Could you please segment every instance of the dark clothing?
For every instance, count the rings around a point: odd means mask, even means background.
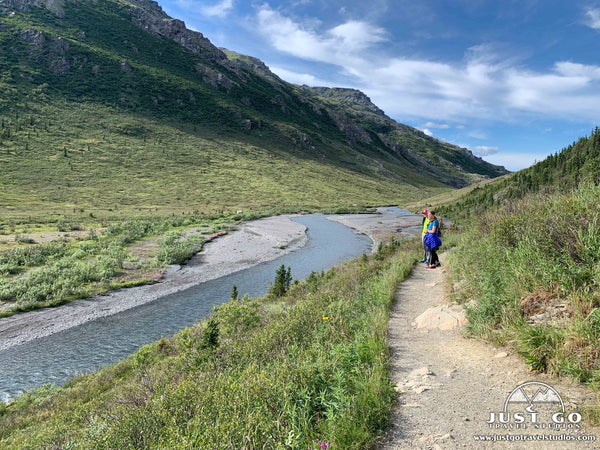
[[[431,249],[431,254],[430,265],[437,265],[440,263],[439,258],[437,254],[437,248],[438,247]]]

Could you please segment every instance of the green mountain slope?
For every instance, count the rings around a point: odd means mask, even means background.
[[[432,139],[415,130],[399,124],[367,105],[282,81],[257,59],[218,49],[199,33],[187,30],[182,22],[168,17],[154,1],[81,1],[1,0],[0,5],[0,42],[4,50],[0,55],[0,157],[2,190],[0,200],[12,216],[78,213],[104,214],[175,210],[213,212],[284,205],[288,207],[394,203],[464,185],[479,177],[495,177],[506,170],[486,163],[466,151]]]
[[[353,139],[379,142],[390,149],[398,157],[413,165],[416,171],[430,173],[437,179],[449,185],[461,187],[484,178],[493,178],[508,172],[504,168],[492,165],[473,155],[469,150],[429,137],[419,130],[399,123],[386,116],[364,93],[353,89],[313,87],[303,86],[306,91],[313,93],[335,111],[332,116],[343,123],[339,126]]]

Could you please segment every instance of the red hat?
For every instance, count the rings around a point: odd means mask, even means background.
[[[427,214],[428,213],[428,209],[426,209],[422,211],[422,214]]]

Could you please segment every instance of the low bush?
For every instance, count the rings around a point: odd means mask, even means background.
[[[165,264],[185,264],[196,252],[199,249],[201,241],[187,239],[183,238],[181,233],[174,231],[170,231],[161,237],[158,242],[160,249],[155,259],[160,263]]]

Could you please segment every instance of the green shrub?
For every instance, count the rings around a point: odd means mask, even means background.
[[[519,337],[518,346],[520,352],[533,370],[541,371],[545,371],[553,358],[556,358],[556,353],[563,341],[560,331],[553,327],[546,326],[523,327]]]
[[[160,249],[156,256],[156,260],[161,263],[168,264],[185,264],[195,253],[198,247],[195,243],[185,239],[183,239],[181,233],[173,231],[170,231],[161,237],[158,242]]]

